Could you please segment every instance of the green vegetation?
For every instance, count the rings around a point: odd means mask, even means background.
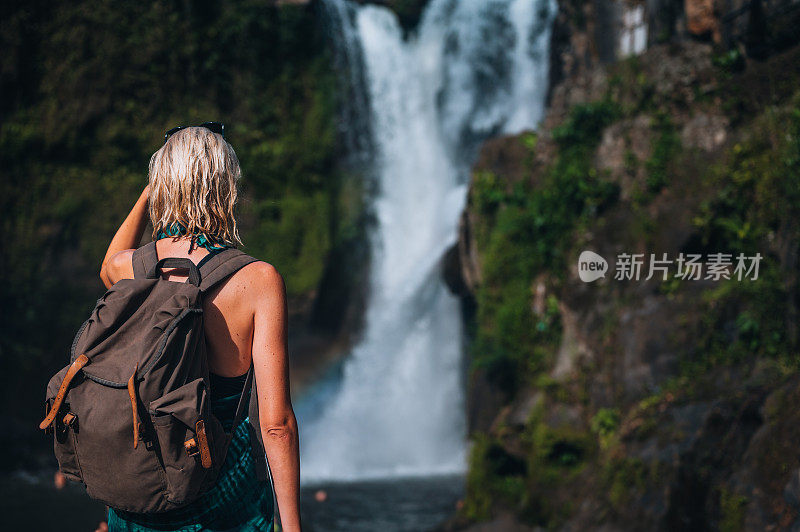
[[[564,274],[563,262],[573,231],[616,200],[617,186],[600,179],[590,160],[603,128],[616,117],[617,107],[608,100],[574,108],[566,123],[553,133],[559,147],[558,158],[541,183],[518,183],[509,192],[491,172],[477,172],[470,203],[481,215],[481,222],[475,230],[483,263],[484,282],[478,291],[478,328],[473,348],[474,366],[485,368],[490,379],[512,395],[521,384],[541,371],[548,361],[548,354],[561,338],[557,300],[550,298],[542,316],[533,316],[530,302],[533,278],[545,270],[557,276]],[[527,146],[535,146],[536,142],[527,142]]]
[[[525,451],[524,457],[508,453],[501,440],[484,434],[475,435],[470,456],[466,503],[462,513],[471,520],[487,520],[497,505],[513,510],[531,525],[553,526],[567,516],[571,508],[568,501],[556,501],[552,496],[555,489],[576,478],[596,454],[596,442],[593,436],[587,431],[567,425],[552,427],[545,420],[545,410],[540,406],[534,410],[521,436],[521,441]]]
[[[701,249],[709,252],[721,250],[731,253],[734,264],[738,255],[752,256],[755,249],[762,254],[757,280],[741,281],[735,276],[705,294],[706,305],[697,354],[684,364],[687,372],[701,372],[714,365],[735,363],[758,357],[785,357],[787,363],[796,366],[797,327],[793,318],[797,311],[788,294],[797,288],[785,264],[763,243],[776,238],[786,242],[798,242],[800,230],[786,220],[797,219],[800,196],[800,98],[795,97],[793,105],[780,110],[772,109],[754,123],[751,134],[741,142],[735,144],[726,158],[717,167],[711,178],[716,194],[703,204],[694,222],[698,232]]]
[[[730,490],[723,487],[719,492],[720,520],[718,529],[722,532],[739,532],[745,529],[745,510],[748,501],[746,497],[738,495]]]
[[[657,113],[653,121],[653,127],[656,133],[653,143],[651,157],[644,163],[647,170],[647,190],[651,193],[657,193],[667,184],[672,167],[671,163],[676,159],[681,149],[680,138],[668,114],[662,111]]]
[[[480,171],[474,175],[470,206],[480,217],[475,232],[483,265],[484,282],[477,291],[478,308],[476,333],[472,349],[472,367],[484,369],[489,380],[512,397],[523,386],[536,385],[558,398],[560,391],[544,373],[561,338],[560,312],[557,297],[547,296],[541,314],[534,314],[531,301],[536,276],[545,272],[558,284],[565,274],[564,261],[574,234],[617,200],[618,186],[602,180],[592,165],[592,157],[603,129],[618,116],[619,107],[609,100],[574,107],[567,122],[553,132],[558,148],[558,157],[538,183],[517,183],[508,188],[492,172]],[[509,456],[500,442],[486,436],[478,435],[471,453],[464,515],[475,520],[486,519],[495,503],[514,509],[529,522],[544,525],[560,522],[569,512],[569,503],[555,504],[550,497],[551,490],[573,478],[596,453],[597,439],[588,430],[569,426],[553,427],[546,422],[542,410],[537,409],[528,422],[521,437],[527,450],[525,467],[503,468]],[[536,136],[523,135],[520,140],[531,153],[537,146]],[[610,417],[601,422],[603,431],[609,429]]]
[[[615,441],[615,437],[621,421],[619,409],[615,408],[600,408],[592,418],[590,424],[591,429],[598,437],[603,448],[610,447]]]
[[[611,510],[618,513],[624,513],[629,510],[629,505],[635,504],[635,498],[653,486],[659,486],[663,485],[662,471],[663,467],[658,461],[646,462],[640,459],[612,453],[601,463],[600,480],[604,495]]]
[[[486,435],[478,435],[474,440],[470,455],[469,472],[467,479],[467,497],[463,512],[467,517],[473,520],[486,520],[490,518],[493,505],[498,501],[502,504],[518,510],[526,497],[527,489],[525,484],[526,466],[524,461],[507,453],[498,443],[491,441]]]
[[[529,420],[523,439],[529,446],[530,452],[529,457],[531,470],[535,470],[536,480],[541,483],[542,487],[551,486],[564,480],[564,476],[578,471],[580,467],[594,451],[595,440],[588,431],[576,428],[567,424],[555,427],[545,422],[542,411],[538,410]]]
[[[489,432],[476,434],[471,456],[464,516],[474,520],[488,519],[500,509],[510,509],[520,521],[553,529],[575,514],[574,501],[592,498],[598,505],[597,524],[633,516],[631,505],[646,506],[682,481],[719,514],[709,516],[721,530],[742,530],[748,499],[719,486],[718,472],[697,467],[699,489],[667,460],[644,458],[641,450],[686,441],[689,435],[676,419],[692,419],[678,408],[699,401],[731,401],[737,410],[746,401],[762,401],[752,389],[773,390],[800,372],[796,261],[800,233],[800,93],[781,95],[749,112],[737,91],[724,90],[713,97],[695,92],[689,105],[674,94],[658,94],[640,59],[633,58],[613,67],[606,96],[598,101],[573,107],[564,123],[551,131],[555,152],[546,168],[534,166],[533,151],[541,148],[545,135],[523,134],[517,140],[528,150],[519,160],[530,176],[513,184],[485,168],[475,171],[469,204],[483,277],[477,292],[471,361],[516,410],[536,391],[536,406],[524,426],[506,426],[502,412]],[[628,292],[625,287],[594,285],[604,296],[603,319],[593,321],[597,336],[589,339],[598,365],[579,366],[567,377],[554,378],[552,371],[562,334],[560,299],[589,297],[568,284],[566,262],[593,226],[606,245],[624,245],[655,252],[678,246],[672,253],[729,253],[735,267],[738,255],[762,254],[757,280],[722,279],[711,286],[672,278],[657,285],[653,295],[682,304],[675,318],[682,327],[676,367],[640,396],[626,396],[620,389],[618,369],[620,313],[645,294]],[[605,129],[624,118],[626,124],[643,115],[650,118],[650,153],[639,161],[626,137],[621,163],[630,188],[626,201],[620,200],[616,185],[595,167],[595,154]],[[724,113],[736,129],[727,133],[732,141],[713,153],[682,146],[680,132],[687,112]],[[787,424],[753,457],[778,498],[796,462],[783,450],[795,440]],[[732,84],[748,73],[735,54],[715,59],[719,79]],[[746,430],[734,425],[712,434],[730,447]],[[675,235],[669,217],[673,211],[689,217],[691,225],[685,235]],[[608,377],[613,408],[592,387]],[[539,282],[547,287],[545,304],[536,301]],[[526,466],[503,469],[509,455]],[[616,230],[605,235],[602,229],[613,222]],[[778,419],[791,419],[784,406]],[[764,425],[783,423],[770,417]]]
[[[336,167],[336,82],[314,5],[276,7],[268,2],[215,3],[202,1],[117,3],[102,0],[51,4],[21,3],[6,8],[0,26],[3,43],[0,76],[3,98],[0,104],[0,200],[3,240],[0,262],[3,333],[0,337],[0,357],[5,368],[14,368],[14,382],[3,388],[3,395],[21,393],[28,405],[38,400],[39,383],[66,359],[70,338],[103,290],[97,274],[108,242],[146,183],[149,157],[162,144],[164,131],[176,125],[221,120],[244,168],[239,218],[245,251],[274,264],[284,276],[291,297],[315,291],[331,251],[358,233],[359,189],[356,177],[345,175]]]
[[[715,55],[712,59],[713,65],[720,69],[725,74],[729,75],[743,70],[746,64],[744,56],[738,48],[733,48],[725,52]]]

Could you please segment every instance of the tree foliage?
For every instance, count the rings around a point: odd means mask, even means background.
[[[145,185],[150,155],[162,145],[164,131],[174,126],[195,124],[210,120],[221,120],[243,166],[243,198],[239,209],[245,250],[274,264],[284,275],[291,296],[316,290],[329,253],[349,228],[339,220],[353,220],[341,196],[342,174],[336,169],[335,82],[315,5],[276,7],[271,1],[216,2],[198,0],[125,2],[89,0],[73,2],[14,2],[0,7],[0,91],[0,200],[3,212],[0,261],[2,310],[1,364],[36,373],[36,383],[65,360],[70,337],[102,291],[98,276],[100,262],[110,238]]]

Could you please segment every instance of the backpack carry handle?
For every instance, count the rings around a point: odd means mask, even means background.
[[[150,279],[154,279],[158,277],[162,267],[185,269],[189,271],[188,280],[191,284],[199,287],[201,278],[199,270],[194,262],[186,258],[167,257],[157,261],[147,273],[146,277]]]

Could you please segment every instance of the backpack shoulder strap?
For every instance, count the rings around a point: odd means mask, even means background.
[[[147,277],[147,272],[151,270],[154,267],[158,260],[156,248],[156,242],[153,241],[137,249],[133,252],[132,262],[135,279],[143,279]]]
[[[206,292],[231,275],[240,269],[249,264],[258,260],[235,248],[228,248],[212,256],[207,260],[200,261],[199,268],[201,280],[200,287],[201,291]]]
[[[248,422],[251,426],[250,435],[250,442],[258,481],[270,480],[273,496],[273,504],[276,504],[273,481],[263,442],[259,418],[257,389],[254,374],[254,367],[251,363],[244,383],[235,414],[231,432],[227,435],[222,456],[225,457],[235,430],[244,419],[245,412],[248,412]]]
[[[248,406],[248,414],[249,422],[252,428],[251,432],[251,446],[258,480],[265,480],[269,479],[272,484],[272,479],[271,472],[266,455],[260,423],[259,414],[257,385],[255,379],[252,379],[250,399]],[[273,497],[274,495],[274,484],[273,486]]]

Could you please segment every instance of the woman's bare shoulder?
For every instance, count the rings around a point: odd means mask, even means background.
[[[125,249],[116,253],[109,258],[106,267],[106,272],[110,281],[113,284],[122,279],[132,279],[134,276],[132,260],[134,249]]]
[[[285,298],[285,284],[282,276],[274,265],[264,261],[255,261],[242,268],[236,275],[240,283],[246,287],[253,297],[258,299],[267,298]]]

